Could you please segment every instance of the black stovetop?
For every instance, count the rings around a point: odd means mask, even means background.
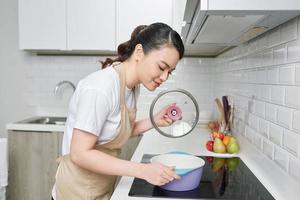
[[[205,160],[205,164],[201,180],[198,188],[189,191],[179,192],[165,190],[151,184],[141,179],[135,178],[129,192],[129,196],[140,197],[167,198],[203,199],[220,199],[243,200],[275,200],[272,196],[244,163],[239,157],[227,158],[208,157],[198,156]],[[142,160],[143,163],[148,163],[153,154],[144,154]]]

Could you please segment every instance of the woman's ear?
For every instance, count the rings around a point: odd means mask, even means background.
[[[135,58],[134,58],[136,62],[140,61],[144,56],[143,46],[141,44],[137,44],[135,47],[134,53],[135,57],[134,55]]]

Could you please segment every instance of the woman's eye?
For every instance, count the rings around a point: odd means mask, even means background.
[[[165,69],[159,66],[159,68],[161,71],[165,71],[163,70]]]

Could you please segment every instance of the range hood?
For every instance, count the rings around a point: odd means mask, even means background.
[[[300,0],[234,0],[187,0],[184,15],[184,24],[181,33],[186,49],[186,55],[195,56],[209,56],[214,57],[233,47],[248,41],[269,30],[299,15],[300,15]]]

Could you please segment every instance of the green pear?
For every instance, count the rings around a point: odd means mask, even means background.
[[[215,138],[213,146],[213,151],[216,153],[226,153],[226,147],[223,143],[221,139],[217,138]]]
[[[230,153],[235,153],[239,152],[240,149],[238,141],[234,138],[232,137],[229,142],[226,148],[227,152]]]
[[[233,158],[228,158],[226,161],[227,166],[229,170],[230,171],[234,171],[237,167],[239,163],[239,158],[237,157],[231,157]]]

